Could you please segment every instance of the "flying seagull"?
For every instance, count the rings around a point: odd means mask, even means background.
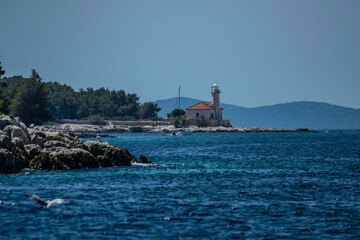
[[[60,199],[60,198],[49,201],[46,201],[42,199],[38,196],[37,195],[25,194],[25,196],[31,199],[32,199],[44,207],[48,208],[54,205],[62,203],[66,201],[65,199]]]

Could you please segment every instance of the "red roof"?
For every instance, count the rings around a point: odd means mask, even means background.
[[[200,102],[196,104],[192,106],[191,105],[188,109],[187,107],[186,110],[212,110],[216,109],[212,106],[212,102]],[[222,108],[219,109],[223,110]]]

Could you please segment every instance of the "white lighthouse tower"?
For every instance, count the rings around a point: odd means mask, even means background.
[[[212,106],[214,107],[215,113],[214,120],[222,120],[222,117],[220,105],[220,94],[221,92],[219,86],[215,83],[214,83],[211,89],[212,97]]]

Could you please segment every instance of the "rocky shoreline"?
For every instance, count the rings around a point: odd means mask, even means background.
[[[130,166],[135,163],[150,163],[145,156],[140,156],[139,162],[127,149],[96,141],[91,141],[83,142],[79,137],[70,132],[49,130],[44,127],[37,127],[31,126],[29,129],[19,118],[15,118],[7,115],[0,115],[0,173],[19,173],[23,168],[53,170],[60,170],[122,166]]]
[[[221,126],[215,127],[207,127],[189,126],[185,127],[177,128],[172,125],[157,125],[154,121],[154,124],[138,125],[140,126],[123,125],[105,124],[107,125],[85,124],[60,124],[52,126],[45,126],[35,127],[35,129],[46,131],[54,132],[73,133],[86,137],[87,133],[90,136],[95,133],[111,133],[115,132],[120,133],[136,133],[140,132],[149,133],[169,133],[182,131],[185,132],[237,132],[241,133],[252,132],[312,132],[305,128],[301,128],[293,130],[289,129],[266,128],[254,127],[250,128],[236,127],[225,127]]]
[[[136,126],[120,125],[109,124],[105,125],[83,124],[60,124],[52,126],[31,126],[28,128],[19,118],[15,118],[8,115],[0,115],[0,173],[17,173],[26,168],[34,169],[55,170],[123,166],[130,166],[133,164],[153,164],[145,156],[141,156],[138,161],[127,149],[110,145],[106,143],[98,141],[88,141],[84,142],[79,138],[91,138],[99,137],[112,137],[103,133],[120,132],[137,132],[160,133],[170,133],[177,134],[181,132],[185,133],[202,132],[237,132],[241,133],[252,132],[311,132],[307,129],[298,129],[294,130],[271,128],[252,128],[230,127],[201,127],[193,126],[176,128],[172,125],[156,125],[156,124]]]

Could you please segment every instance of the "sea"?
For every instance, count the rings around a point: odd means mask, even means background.
[[[0,175],[0,239],[360,239],[360,131],[330,131],[274,133],[181,133],[175,136],[168,133],[114,133],[112,138],[101,138],[110,144],[127,148],[137,158],[144,155],[156,164],[108,168],[52,171],[24,169],[20,175]],[[45,209],[24,194],[35,194],[46,200],[63,197],[67,201]]]

